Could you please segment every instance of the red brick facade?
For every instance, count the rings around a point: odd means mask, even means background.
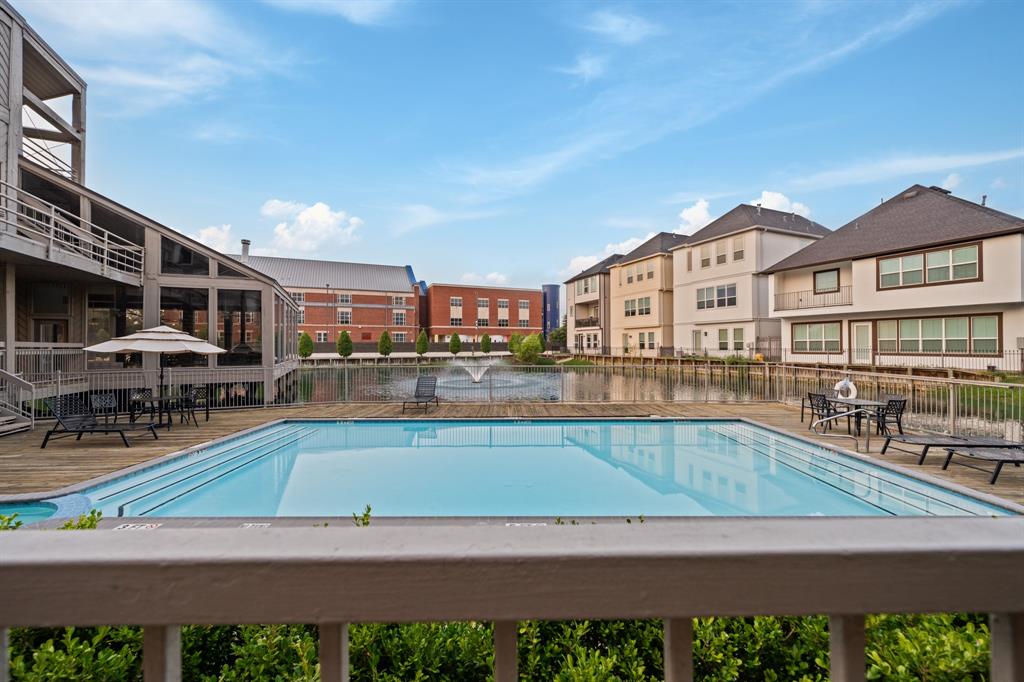
[[[514,333],[526,335],[542,332],[542,293],[540,289],[524,289],[442,284],[431,284],[427,291],[427,313],[428,335],[432,341],[445,341],[453,334],[457,333],[468,340],[477,341],[485,332],[495,341],[506,341]],[[452,298],[461,300],[461,325],[452,325],[453,310]],[[480,300],[487,300],[486,309],[477,305]],[[478,326],[478,319],[487,324]],[[507,326],[503,326],[502,319],[507,319]],[[499,307],[507,302],[507,309]]]
[[[288,288],[289,292],[302,309],[301,321],[298,326],[299,331],[308,333],[314,341],[335,343],[342,330],[347,330],[354,342],[377,342],[382,331],[387,330],[393,341],[414,342],[420,330],[419,291],[417,287],[412,287],[406,292],[366,292],[319,289],[306,289]],[[395,313],[405,313],[404,324],[399,324]],[[404,297],[404,304],[394,303],[395,297]],[[348,313],[348,319],[338,313]]]

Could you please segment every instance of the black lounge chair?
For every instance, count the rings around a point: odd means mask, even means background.
[[[923,464],[931,447],[948,448],[1022,448],[1024,444],[995,437],[975,436],[966,436],[962,437],[938,434],[934,435],[912,435],[887,433],[885,441],[879,454],[885,454],[891,442],[922,447],[920,453],[902,448],[892,447],[892,449],[910,454],[919,455],[918,465]]]
[[[418,376],[414,394],[411,400],[404,401],[402,405],[402,410],[404,414],[408,405],[412,405],[416,407],[423,406],[424,412],[426,412],[431,402],[439,407],[439,402],[436,392],[437,378],[434,376],[425,376]]]
[[[59,399],[45,398],[44,402],[57,421],[56,425],[45,434],[41,449],[45,448],[51,438],[56,439],[75,435],[78,441],[85,433],[116,433],[120,435],[125,446],[131,447],[125,432],[132,431],[148,431],[158,440],[155,423],[115,424],[99,423],[95,415],[88,410],[84,401],[79,398],[66,396]]]
[[[991,462],[995,463],[995,469],[990,479],[990,484],[995,484],[1004,464],[1011,463],[1018,467],[1024,464],[1024,449],[1014,448],[973,447],[975,448],[947,448],[947,458],[942,468],[946,470],[956,454],[976,460]],[[988,471],[979,467],[960,462],[961,465],[981,471]]]

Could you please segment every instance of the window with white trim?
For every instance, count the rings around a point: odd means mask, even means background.
[[[711,246],[706,244],[701,246],[700,255],[700,264],[701,268],[707,268],[711,266]]]
[[[707,309],[715,308],[715,287],[697,288],[697,310]]]
[[[392,296],[392,305],[403,306],[405,305],[405,296]]]
[[[529,327],[529,320],[527,319],[520,319],[517,321],[518,327],[524,328]]]
[[[733,255],[732,257],[733,261],[742,261],[745,257],[745,237],[741,236],[733,237],[732,244]]]
[[[352,302],[352,294],[336,294],[336,303],[344,305],[351,304]]]
[[[736,284],[729,284],[725,285],[716,286],[716,306],[720,308],[723,307],[732,307],[737,305],[736,290]]]
[[[509,303],[508,299],[497,299],[497,307],[499,310],[503,309],[507,310],[509,307]]]
[[[636,304],[637,315],[647,315],[651,314],[651,297],[645,297],[637,299]]]
[[[636,316],[637,312],[636,305],[637,302],[636,299],[628,299],[624,301],[624,317],[631,317]]]
[[[916,286],[923,284],[937,284],[980,279],[980,244],[934,250],[878,260],[878,286],[882,289]]]
[[[396,311],[392,311],[392,324],[395,326],[405,326],[407,323],[407,317],[405,311]]]
[[[305,324],[305,311],[304,307],[299,307],[296,323],[299,324]]]
[[[727,261],[727,256],[726,243],[722,241],[715,242],[716,264],[725,264]]]
[[[655,265],[653,259],[647,263],[647,279],[653,279],[655,274]]]
[[[299,304],[303,304],[305,300],[304,296],[305,296],[304,292],[289,292],[289,295],[293,301]]]
[[[520,299],[518,302],[518,307],[519,311],[526,311],[528,312],[530,308],[530,304],[529,300]]]
[[[792,325],[793,352],[841,352],[841,322],[828,322],[826,323],[801,323]]]
[[[476,322],[476,326],[479,327],[485,327],[489,326],[489,319],[487,318],[478,318]]]
[[[316,341],[319,343],[323,343],[327,342],[328,336],[326,331],[316,331]]]
[[[718,329],[718,350],[729,350],[729,329],[722,329]]]
[[[634,279],[634,266],[630,265],[626,271],[626,280],[627,284],[633,283]]]
[[[509,325],[509,320],[506,318],[499,318],[497,322],[497,326],[500,327],[508,327]]]
[[[489,299],[485,298],[477,298],[477,308],[479,309],[483,308],[484,309],[489,309]]]
[[[406,332],[395,332],[391,335],[394,342],[398,343],[402,343],[406,342]]]
[[[733,328],[733,349],[739,351],[744,350],[744,328]]]
[[[450,297],[450,307],[462,307],[462,297]]]
[[[461,317],[450,317],[450,326],[457,327],[462,326],[463,321]]]
[[[878,353],[973,354],[983,355],[997,353],[999,343],[998,316],[991,315],[937,318],[909,318],[894,320],[881,320],[876,322],[876,334]]]
[[[352,312],[348,310],[337,310],[337,324],[352,324]]]

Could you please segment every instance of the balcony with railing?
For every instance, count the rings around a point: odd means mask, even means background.
[[[817,293],[813,290],[809,290],[789,292],[775,292],[774,311],[809,309],[847,305],[852,305],[852,285],[840,286],[836,291]]]
[[[0,182],[0,191],[4,192],[0,200],[0,246],[30,256],[83,270],[127,284],[141,285],[145,248],[103,228],[33,194],[5,182]]]
[[[576,318],[575,325],[577,329],[582,328],[600,327],[600,322],[599,317],[595,316],[587,316],[589,317]]]

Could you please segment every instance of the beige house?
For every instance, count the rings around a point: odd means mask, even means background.
[[[834,232],[769,268],[773,318],[780,320],[785,359],[794,362],[823,362],[865,365],[963,366],[967,364],[1020,370],[1020,348],[1024,343],[1024,281],[1022,275],[1024,220],[951,195],[946,189],[914,185]]]
[[[699,354],[722,355],[759,353],[774,360],[781,350],[781,322],[770,317],[768,276],[760,271],[830,233],[827,228],[802,216],[751,205],[741,204],[686,239],[685,243],[673,248],[673,294],[674,344],[677,354]]]
[[[629,253],[610,267],[611,297],[611,353],[652,357],[661,353],[663,348],[673,348],[673,264],[672,249],[687,240],[684,235],[663,232],[656,235]]]
[[[565,282],[567,314],[567,343],[573,352],[585,354],[594,354],[607,353],[612,342],[610,314],[611,296],[611,282],[610,267],[623,258],[622,254],[613,254],[571,278]]]

